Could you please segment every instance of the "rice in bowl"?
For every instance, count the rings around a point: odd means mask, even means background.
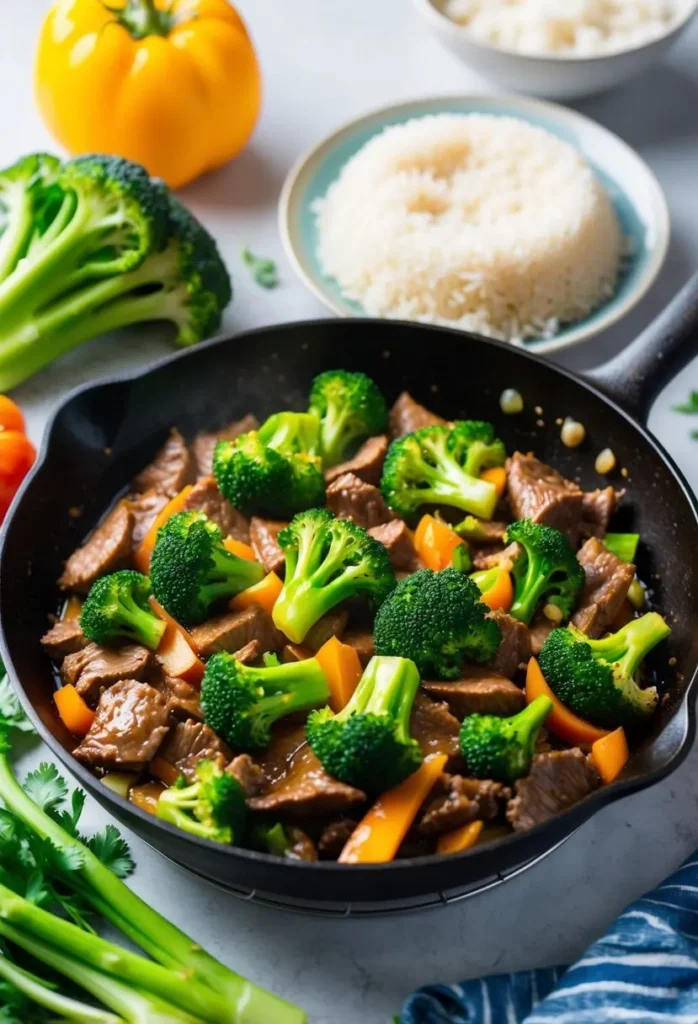
[[[346,298],[358,302],[368,315],[412,320],[455,327],[510,341],[552,337],[562,324],[581,320],[613,294],[618,278],[623,246],[620,226],[605,188],[575,148],[545,130],[517,118],[478,114],[442,114],[417,118],[388,128],[367,142],[347,163],[324,197],[314,203],[318,234],[318,255],[324,273],[336,280]]]

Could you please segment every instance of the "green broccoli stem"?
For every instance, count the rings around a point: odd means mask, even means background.
[[[258,669],[245,667],[244,672],[253,684],[262,688],[265,694],[255,703],[255,713],[259,713],[272,723],[296,710],[303,710],[327,701],[330,693],[326,677],[317,659],[311,658],[300,661],[282,664]]]
[[[548,576],[541,574],[539,562],[527,554],[519,556],[518,562],[522,556],[526,558],[526,568],[522,577],[517,576],[515,563],[514,575],[515,585],[515,597],[509,612],[511,616],[527,624],[531,621],[540,600],[548,585]]]
[[[422,458],[420,465],[420,475],[429,486],[419,493],[424,495],[421,504],[436,504],[443,502],[486,520],[491,520],[497,501],[497,491],[493,484],[472,475],[459,465],[453,456],[445,450],[444,442],[437,443],[429,438],[424,438],[421,442],[423,448],[431,458],[435,465]]]
[[[335,716],[336,720],[345,721],[354,714],[372,714],[388,717],[395,722],[396,727],[395,734],[400,742],[410,742],[410,718],[413,702],[420,684],[420,675],[413,662],[402,657],[386,656],[374,656],[367,666],[349,702]]]
[[[17,183],[12,195],[6,202],[12,211],[8,225],[0,238],[0,282],[4,281],[14,269],[18,261],[24,253],[34,225],[31,195],[26,186],[26,182],[22,179]]]
[[[113,1014],[62,995],[52,987],[34,975],[22,969],[4,956],[0,955],[0,978],[8,983],[34,1003],[59,1015],[61,1019],[65,1019],[80,1024],[121,1024],[123,1017],[118,1017]],[[47,965],[58,968],[40,953],[37,948],[26,949]],[[79,981],[76,975],[73,980]]]
[[[508,720],[513,727],[513,733],[517,740],[526,752],[528,759],[532,758],[534,753],[538,734],[553,705],[552,699],[541,694],[524,709],[512,718]]]
[[[306,1016],[303,1011],[248,981],[223,965],[136,895],[80,841],[70,836],[29,798],[13,775],[6,752],[0,751],[0,798],[8,809],[40,836],[51,840],[59,849],[78,853],[82,861],[77,885],[71,873],[65,880],[84,895],[106,919],[110,921],[159,963],[182,972],[186,972],[187,984],[208,986],[222,997],[228,1006],[230,1015],[222,1018],[240,1024],[261,1024],[273,1020],[277,1024],[305,1024]]]
[[[285,585],[273,608],[273,622],[293,643],[301,643],[315,623],[345,598],[351,595],[350,583],[353,579],[363,574],[361,566],[346,566],[339,577],[326,584],[316,581],[315,576],[304,578],[300,575]],[[320,580],[324,574],[322,566],[318,572]]]
[[[346,405],[333,402],[328,404],[321,426],[322,450],[324,468],[330,468],[342,462],[346,455],[347,446],[359,436],[357,431],[347,433],[347,425],[350,419],[351,411]]]
[[[123,608],[126,625],[130,627],[143,644],[153,650],[157,650],[166,627],[166,623],[157,617],[150,611],[144,609],[129,595],[122,594],[120,599]]]
[[[631,679],[646,656],[658,643],[669,635],[671,630],[661,615],[655,612],[649,612],[639,618],[633,620],[614,633],[599,639],[590,639],[585,636],[579,637],[591,647],[593,655],[614,664],[614,673]]]
[[[181,1010],[166,1001],[113,978],[103,971],[88,966],[51,944],[37,939],[19,928],[0,921],[0,933],[9,941],[20,947],[37,959],[66,977],[118,1013],[118,1017],[62,996],[41,986],[36,978],[34,996],[26,989],[20,989],[40,1005],[59,1012],[69,1020],[91,1024],[120,1024],[121,1020],[133,1024],[205,1024],[205,1019]]]
[[[265,575],[263,566],[259,563],[241,558],[221,547],[213,546],[209,556],[212,566],[211,578],[212,582],[201,588],[203,600],[209,604],[221,597],[231,597],[244,590],[261,582]]]

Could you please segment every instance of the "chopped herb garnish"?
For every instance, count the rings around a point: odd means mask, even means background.
[[[274,261],[268,258],[255,256],[246,246],[241,250],[241,257],[245,265],[249,268],[256,283],[262,287],[269,289],[277,288],[278,282],[278,278],[276,265]]]
[[[698,391],[691,391],[688,402],[673,406],[673,410],[681,414],[694,415],[698,415]]]

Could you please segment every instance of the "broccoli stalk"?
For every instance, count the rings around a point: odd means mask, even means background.
[[[73,1021],[79,1024],[120,1024],[124,1018],[83,1003],[59,993],[52,984],[21,968],[0,951],[0,983],[0,997],[13,999],[11,1005],[2,1007],[7,1011],[16,1009],[17,1015],[7,1019],[12,1020],[29,1019],[27,1002],[31,1002],[59,1016],[61,1020]],[[103,980],[109,984],[105,976],[75,963],[56,953],[56,959],[69,962],[72,973],[72,981],[79,982],[81,973],[94,975],[94,981]],[[59,969],[58,963],[53,963],[34,948],[29,951],[50,966]],[[88,988],[83,978],[82,988]],[[96,991],[90,990],[93,995],[100,995]],[[18,1015],[21,1009],[23,1018]],[[61,973],[68,974],[67,969]],[[103,1003],[108,1001],[102,997]]]
[[[309,398],[309,411],[319,420],[322,456],[325,469],[345,461],[359,443],[371,436],[385,432],[387,425],[387,411],[384,397],[375,383],[364,373],[337,370],[323,372],[314,379]]]
[[[225,549],[221,530],[202,511],[191,510],[175,514],[159,529],[151,560],[150,570],[153,592],[156,599],[176,620],[185,625],[195,624],[206,618],[212,605],[221,598],[229,598],[261,581],[264,576],[264,568],[258,563],[242,559]]]
[[[294,643],[301,643],[311,628],[324,614],[349,597],[364,595],[378,607],[395,586],[395,576],[386,548],[362,529],[349,521],[336,519],[329,510],[322,508],[300,513],[278,534],[278,543],[285,553],[286,566],[284,587],[274,606],[272,615],[275,625]]]
[[[270,729],[275,722],[295,711],[307,710],[327,701],[329,694],[327,681],[318,661],[314,658],[283,664],[268,664],[263,667],[244,665],[231,654],[220,652],[213,655],[207,663],[201,687],[201,704],[206,723],[234,749],[249,752],[265,748],[271,740]]]
[[[157,816],[163,820],[201,838],[224,844],[238,843],[245,829],[246,819],[246,801],[239,782],[214,761],[203,759],[196,764],[196,781],[188,785],[183,775],[175,783],[161,794],[157,806]]]
[[[659,613],[649,612],[613,633],[599,639],[591,639],[574,627],[554,630],[547,639],[540,653],[540,667],[547,681],[558,698],[582,718],[609,729],[631,725],[647,718],[655,709],[658,698],[656,687],[641,688],[636,681],[635,676],[640,664],[651,650],[670,633],[670,628]]]
[[[341,781],[370,793],[380,793],[396,785],[418,768],[423,760],[420,745],[410,736],[410,715],[415,696],[420,684],[420,677],[416,665],[408,659],[399,657],[373,657],[366,668],[349,703],[335,715],[329,707],[310,713],[306,728],[308,743],[328,773]]]
[[[148,602],[151,592],[150,580],[140,573],[130,570],[121,570],[98,579],[92,586],[81,611],[80,624],[86,637],[97,644],[104,645],[123,638],[142,643],[153,650],[157,650],[165,629],[165,622],[153,613]]]
[[[528,773],[534,755],[538,733],[553,705],[549,697],[541,695],[515,716],[503,718],[492,715],[471,714],[464,719],[460,732],[460,745],[468,773],[478,778],[496,780],[509,783]]]
[[[452,426],[428,426],[392,442],[386,457],[380,487],[388,504],[401,516],[411,517],[424,505],[447,505],[488,520],[492,518],[498,498],[495,485],[478,477],[483,468],[504,464],[506,455],[503,443],[495,438],[492,425],[478,421],[459,421]]]
[[[523,550],[515,557],[513,568],[515,595],[509,614],[528,624],[543,599],[559,608],[565,618],[569,617],[585,579],[584,571],[565,535],[553,528],[524,519],[509,526],[505,539],[507,544],[518,542]]]

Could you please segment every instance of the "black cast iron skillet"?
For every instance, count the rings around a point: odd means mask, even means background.
[[[28,712],[51,751],[108,810],[166,856],[225,887],[304,906],[367,907],[487,886],[548,852],[605,804],[658,781],[676,768],[690,748],[695,729],[693,684],[698,664],[698,506],[675,464],[642,425],[654,396],[698,348],[698,278],[690,282],[661,317],[616,359],[584,380],[518,348],[457,332],[389,321],[333,320],[274,326],[218,340],[163,360],[147,371],[90,385],[70,395],[49,424],[38,463],[14,504],[4,528],[0,558],[0,617],[3,657]],[[611,481],[627,487],[627,498],[615,528],[637,530],[642,536],[641,577],[653,584],[657,606],[671,619],[673,631],[661,664],[669,694],[620,780],[544,825],[449,858],[428,857],[375,866],[341,867],[333,863],[286,862],[255,852],[195,840],[116,797],[70,755],[73,742],[56,716],[52,699],[55,678],[38,641],[57,602],[56,580],[63,562],[138,470],[150,460],[173,423],[189,436],[252,410],[261,417],[283,406],[303,408],[312,375],[331,367],[366,370],[391,400],[404,388],[444,416],[493,419],[509,450],[530,450],[588,489],[605,485],[592,466],[597,451],[610,445],[630,476]],[[586,424],[587,442],[575,451],[561,445],[556,418],[569,415]],[[497,398],[504,387],[517,387],[525,397],[526,411],[516,418],[500,415]],[[678,660],[675,671],[665,666],[670,654]]]

